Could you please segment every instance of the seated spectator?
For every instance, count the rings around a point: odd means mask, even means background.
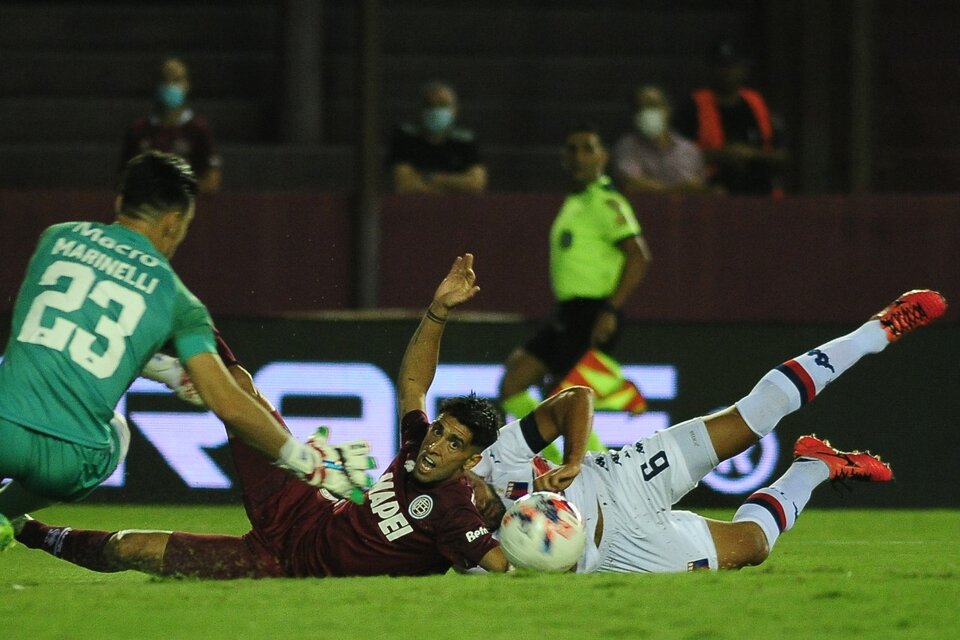
[[[419,123],[403,123],[395,132],[388,152],[387,163],[391,169],[394,189],[397,193],[434,192],[455,192],[478,193],[485,191],[487,183],[487,171],[481,160],[473,132],[454,125],[458,112],[457,96],[449,85],[435,81],[426,84],[420,91],[420,112]]]
[[[221,183],[221,161],[214,148],[213,139],[207,121],[186,105],[186,98],[190,88],[188,69],[179,58],[168,58],[163,61],[160,67],[153,112],[134,121],[125,133],[121,158],[121,167],[125,166],[129,159],[147,150],[155,150],[176,154],[184,158],[191,166],[198,179],[199,193],[213,193],[219,191]]]
[[[640,86],[635,93],[635,130],[623,136],[616,144],[613,151],[614,174],[623,190],[628,194],[647,193],[683,193],[700,192],[707,189],[703,156],[696,144],[671,130],[671,109],[663,92],[658,86]]]
[[[780,174],[787,155],[781,147],[768,106],[759,91],[744,86],[748,72],[748,62],[730,42],[721,42],[710,49],[710,63],[712,78],[710,86],[694,91],[689,100],[676,111],[675,126],[679,132],[696,141],[704,153],[707,164],[707,172],[712,182],[732,194],[781,194]]]

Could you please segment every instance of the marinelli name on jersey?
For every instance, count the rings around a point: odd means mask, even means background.
[[[136,266],[118,258],[114,258],[81,242],[72,239],[58,238],[51,250],[51,255],[61,255],[92,267],[147,294],[153,293],[158,284],[158,279],[138,270]],[[146,267],[155,267],[160,263],[157,258],[102,234],[101,230],[93,227],[88,223],[79,223],[71,230],[85,237],[89,236],[93,242],[130,260],[136,260]]]

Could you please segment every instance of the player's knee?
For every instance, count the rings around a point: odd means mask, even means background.
[[[738,569],[748,566],[760,565],[769,555],[770,548],[767,538],[760,526],[750,520],[731,523],[710,522],[711,532],[714,538],[720,569]]]
[[[744,527],[745,531],[743,535],[743,551],[742,566],[755,566],[761,564],[769,557],[770,551],[770,546],[765,534],[761,528],[753,523],[743,523],[752,525],[754,526]]]

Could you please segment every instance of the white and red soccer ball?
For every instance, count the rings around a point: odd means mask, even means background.
[[[517,500],[504,515],[499,533],[502,548],[509,562],[515,567],[548,572],[560,572],[568,570],[576,564],[584,550],[585,532],[582,518],[577,508],[562,496],[551,492],[541,491],[531,493]]]

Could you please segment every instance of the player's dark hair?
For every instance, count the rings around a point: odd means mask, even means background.
[[[148,151],[133,158],[128,162],[121,177],[119,190],[122,200],[120,213],[126,216],[143,219],[154,219],[165,213],[172,211],[186,213],[194,201],[197,194],[197,182],[194,172],[186,161],[178,155],[153,151]]]
[[[447,414],[469,428],[472,434],[472,446],[479,450],[485,449],[496,442],[499,430],[502,425],[500,414],[494,404],[485,399],[477,397],[472,391],[469,395],[450,398],[442,402],[439,408],[440,413]]]

